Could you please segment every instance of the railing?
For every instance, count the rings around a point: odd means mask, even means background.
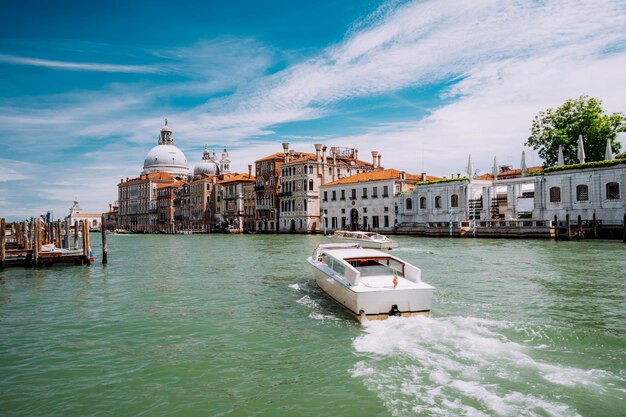
[[[292,196],[293,193],[289,191],[284,192],[278,193],[278,197],[288,197]]]
[[[254,187],[254,191],[263,191],[265,188],[265,186],[263,185],[255,185]]]
[[[549,220],[508,220],[506,221],[478,221],[474,222],[477,228],[521,228],[544,227],[554,227],[554,222]],[[415,227],[438,228],[450,228],[450,222],[443,222],[403,222],[398,224],[398,227]],[[472,221],[452,222],[452,228],[463,228],[472,227]],[[570,222],[571,227],[578,226],[576,222]],[[560,222],[560,226],[566,226],[565,222]]]

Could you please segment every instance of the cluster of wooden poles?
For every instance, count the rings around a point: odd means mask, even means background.
[[[89,265],[93,260],[90,254],[90,241],[89,224],[87,220],[75,221],[73,227],[73,243],[72,241],[71,225],[69,221],[44,222],[40,219],[34,219],[30,221],[6,223],[4,218],[0,218],[0,268],[15,266],[48,266],[59,263],[65,263],[83,265]],[[101,228],[102,234],[103,252],[102,263],[107,264],[107,247],[104,223]]]

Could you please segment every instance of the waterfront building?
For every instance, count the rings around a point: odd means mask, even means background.
[[[535,193],[535,202],[532,215],[534,219],[555,220],[563,227],[568,229],[567,234],[580,233],[587,231],[596,236],[601,235],[608,237],[621,237],[622,226],[626,217],[626,159],[615,160],[615,165],[603,166],[597,163],[583,164],[574,166],[570,169],[543,173],[542,176],[532,178],[534,183]]]
[[[256,231],[256,201],[255,182],[248,182],[243,185],[244,199],[244,231],[251,232]],[[252,165],[248,166],[250,176],[251,175]]]
[[[486,204],[483,203],[484,188],[492,185],[491,176],[476,178],[460,177],[460,174],[450,179],[427,179],[418,183],[412,192],[397,196],[398,215],[398,222],[402,227],[411,224],[428,224],[432,223],[439,224],[443,223],[447,226],[451,218],[453,222],[464,222],[475,219],[480,219]]]
[[[256,214],[255,216],[256,230],[262,232],[277,232],[279,216],[278,203],[280,168],[284,161],[284,153],[278,152],[255,161],[255,183],[254,190],[256,194]]]
[[[288,143],[283,143],[284,160],[280,170],[279,217],[279,232],[317,233],[321,230],[320,209],[320,186],[327,183],[362,173],[383,169],[380,165],[381,155],[376,151],[372,152],[373,163],[358,160],[358,148],[348,148],[332,147],[328,156],[327,147],[320,144],[314,144],[315,153],[307,153],[290,150]]]
[[[157,219],[157,199],[158,197],[157,188],[169,184],[173,183],[177,180],[166,172],[158,172],[160,173],[143,174],[136,178],[130,179],[122,179],[118,185],[118,198],[119,206],[117,220],[117,227],[123,229],[140,232],[152,232],[158,230]]]
[[[205,174],[195,175],[189,185],[190,191],[190,203],[188,223],[188,227],[194,231],[210,231],[212,222],[213,214],[212,196],[216,180],[216,176]]]
[[[322,227],[322,232],[331,232],[338,229],[363,230],[370,230],[380,232],[394,232],[396,222],[396,214],[395,195],[401,193],[409,193],[419,181],[428,178],[425,174],[415,175],[392,169],[370,171],[339,179],[320,186],[321,195]]]
[[[144,161],[144,165],[142,175],[162,172],[166,172],[178,179],[186,179],[190,173],[186,158],[182,151],[175,145],[172,129],[168,126],[167,119],[165,119],[165,124],[162,128],[159,137],[157,146],[153,147],[148,153]]]
[[[85,213],[80,206],[77,198],[75,198],[72,206],[69,211],[69,215],[65,217],[65,220],[69,222],[72,227],[76,221],[81,222],[87,219],[90,229],[94,230],[98,230],[101,228],[102,214],[98,213]]]
[[[217,182],[216,188],[220,201],[220,220],[224,228],[231,232],[240,233],[246,229],[246,221],[250,221],[248,216],[246,216],[246,193],[250,193],[254,191],[255,177],[251,175],[251,165],[248,174],[236,174],[226,175],[224,179]]]
[[[493,173],[474,178],[457,176],[452,179],[419,183],[411,194],[398,196],[399,222],[397,231],[401,233],[436,234],[474,234],[486,236],[529,236],[550,237],[556,234],[570,236],[596,236],[614,237],[621,234],[626,210],[626,199],[623,191],[626,186],[626,160],[619,160],[543,169],[539,167],[526,168],[523,157],[520,169],[506,167],[494,168]]]
[[[117,215],[117,228],[141,232],[152,232],[160,230],[164,225],[159,217],[158,208],[159,190],[165,186],[174,183],[178,180],[187,180],[190,173],[186,158],[182,151],[175,144],[172,130],[169,126],[166,119],[159,136],[157,145],[149,151],[144,161],[143,169],[139,177],[123,180],[118,185],[118,195],[119,209]],[[173,213],[170,221],[174,220]],[[165,215],[164,210],[160,213]]]
[[[171,183],[166,183],[157,185],[156,216],[157,214],[157,230],[161,232],[172,233],[176,232],[175,217],[175,203],[176,193],[187,184],[184,180],[178,180]]]

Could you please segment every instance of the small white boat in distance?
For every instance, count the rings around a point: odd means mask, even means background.
[[[429,315],[434,287],[422,282],[420,269],[396,257],[374,249],[365,249],[356,244],[320,244],[307,260],[313,270],[316,282],[320,289],[359,320],[365,317],[371,320],[379,320],[394,316],[402,316]]]
[[[354,243],[358,243],[362,248],[386,249],[398,248],[398,242],[394,241],[383,235],[378,233],[372,232],[354,231],[336,230],[331,237],[332,238],[339,242]]]

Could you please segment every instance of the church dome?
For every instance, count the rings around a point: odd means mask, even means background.
[[[194,166],[194,175],[206,174],[213,175],[219,175],[219,167],[215,161],[215,157],[211,155],[206,146],[205,148],[201,162]]]
[[[167,172],[174,176],[189,176],[189,169],[185,155],[179,148],[175,146],[172,134],[172,130],[167,125],[167,120],[166,118],[165,125],[161,130],[158,145],[152,148],[148,153],[145,159],[142,174],[148,174],[162,172]]]
[[[161,172],[168,172],[174,176],[179,175],[189,175],[189,170],[186,157],[180,149],[174,145],[157,145],[150,150],[145,158],[143,170],[142,174],[145,174]]]

